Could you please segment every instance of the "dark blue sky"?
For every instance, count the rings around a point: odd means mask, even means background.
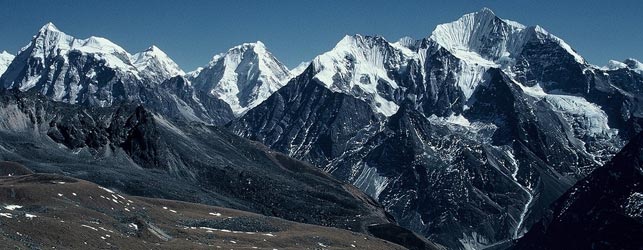
[[[52,20],[58,28],[75,37],[82,38],[94,35],[108,38],[132,53],[143,50],[153,44],[159,46],[187,71],[207,63],[213,55],[240,43],[261,40],[275,56],[290,67],[330,49],[346,34],[382,35],[391,41],[407,35],[417,38],[428,36],[438,24],[452,21],[464,14],[489,6],[500,17],[518,21],[526,25],[540,25],[565,40],[591,63],[603,66],[610,59],[643,58],[643,0],[615,0],[609,1],[587,0],[459,0],[439,1],[419,0],[415,1],[377,0],[319,0],[301,1],[279,0],[179,1],[161,0],[155,1],[113,0],[107,1],[51,0],[0,0],[0,49],[15,53],[24,46],[42,25]]]

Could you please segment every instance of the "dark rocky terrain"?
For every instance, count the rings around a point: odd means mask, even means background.
[[[270,150],[261,145],[236,136],[225,129],[199,123],[168,119],[141,106],[126,104],[103,108],[91,108],[50,101],[46,98],[33,93],[5,92],[0,102],[0,112],[6,119],[0,125],[0,159],[22,163],[39,173],[54,173],[84,179],[126,194],[201,203],[238,209],[304,223],[333,227],[369,234],[369,225],[384,225],[391,228],[398,227],[390,216],[372,199],[353,186],[336,180],[326,173],[308,164]],[[429,247],[429,243],[417,236],[410,235],[423,242]],[[379,234],[380,237],[399,237]]]
[[[643,249],[643,215],[643,133],[634,138],[610,161],[590,174],[587,178],[580,181],[555,202],[540,221],[522,238],[518,242],[514,249]]]
[[[356,35],[344,37],[332,50],[315,58],[307,69],[261,104],[227,125],[236,134],[262,143],[275,150],[314,164],[339,179],[353,184],[381,203],[403,226],[425,236],[429,239],[454,249],[482,248],[520,237],[543,215],[544,211],[570,187],[609,160],[629,140],[641,130],[641,89],[643,76],[631,68],[605,69],[590,65],[565,42],[538,26],[527,27],[500,18],[487,9],[466,15],[452,23],[441,25],[427,38],[392,43],[381,37]]]

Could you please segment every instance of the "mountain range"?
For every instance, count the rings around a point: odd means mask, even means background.
[[[25,47],[14,56],[6,52],[0,53],[0,114],[0,159],[23,164],[36,172],[63,175],[90,181],[125,194],[176,200],[226,207],[308,224],[337,228],[376,237],[409,249],[556,248],[563,245],[572,248],[619,243],[622,249],[641,244],[599,234],[618,232],[632,235],[640,231],[642,205],[636,167],[626,163],[636,161],[643,122],[643,64],[634,59],[611,61],[604,68],[590,64],[566,42],[542,28],[500,18],[487,8],[441,25],[421,40],[408,37],[392,42],[380,36],[346,35],[330,50],[289,71],[262,42],[244,43],[215,56],[206,65],[187,73],[156,45],[133,55],[103,37],[76,39],[49,23],[42,27]],[[580,244],[559,244],[569,230],[588,236]],[[607,221],[623,224],[625,228],[600,227]],[[589,207],[593,198],[601,204]]]

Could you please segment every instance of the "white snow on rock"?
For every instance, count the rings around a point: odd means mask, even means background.
[[[457,57],[463,59],[474,60],[479,63],[494,66],[496,61],[503,57],[517,54],[523,45],[526,37],[525,26],[512,21],[507,21],[499,18],[489,9],[485,8],[478,12],[467,14],[454,22],[438,25],[429,38],[436,42],[451,52]]]
[[[0,76],[4,73],[9,65],[13,60],[15,57],[15,56],[5,51],[1,51],[3,52],[0,52]]]
[[[8,210],[14,211],[13,210],[22,208],[22,206],[18,205],[6,205],[4,208]]]
[[[377,199],[381,193],[387,186],[390,181],[387,177],[381,176],[377,173],[377,169],[364,164],[364,167],[361,172],[359,176],[354,180],[353,185],[363,191],[367,194],[375,199]]]
[[[538,84],[531,87],[527,87],[516,82],[515,83],[527,94],[539,99],[544,100],[552,106],[554,110],[560,112],[569,121],[571,125],[576,126],[577,138],[583,138],[586,136],[606,136],[611,137],[616,135],[617,130],[609,127],[607,114],[600,107],[595,104],[591,103],[584,98],[579,96],[566,95],[560,94],[546,94]]]
[[[105,66],[111,68],[125,76],[130,76],[136,79],[146,79],[158,83],[174,75],[185,73],[164,53],[154,46],[147,50],[133,56],[121,47],[105,38],[92,36],[86,39],[79,39],[62,32],[51,22],[42,27],[29,43],[19,51],[17,58],[21,59],[20,63],[14,60],[16,67],[8,66],[4,76],[8,79],[14,79],[21,74],[24,68],[19,64],[24,64],[28,58],[39,62],[41,67],[47,66],[47,61],[62,57],[62,61],[56,61],[56,65],[62,63],[62,69],[75,73],[69,64],[69,54],[74,53],[79,53],[104,62]],[[54,99],[60,101],[70,90],[70,103],[75,103],[76,95],[80,90],[81,86],[77,83],[80,79],[81,75],[72,75],[68,76],[72,81],[70,89],[66,90],[63,81],[68,80],[61,77],[67,77],[50,75],[44,76],[55,85],[51,87],[55,90]],[[30,72],[27,77],[19,82],[5,83],[10,88],[18,88],[22,91],[26,91],[34,87],[43,76],[34,72]],[[85,77],[94,78],[97,72],[91,72]]]
[[[60,55],[65,55],[71,51],[78,51],[89,54],[93,54],[104,59],[109,66],[122,69],[128,71],[135,70],[130,61],[130,54],[126,52],[123,48],[102,37],[97,37],[93,36],[86,39],[77,39],[61,31],[52,23],[48,23],[42,27],[32,41],[25,47],[21,50],[19,54],[26,51],[30,48],[33,48],[30,54],[32,57],[44,59]]]
[[[235,115],[239,116],[243,114],[248,110],[258,105],[283,86],[287,80],[291,78],[291,74],[289,70],[270,53],[262,42],[258,41],[254,43],[246,43],[232,48],[226,52],[215,56],[203,69],[190,73],[197,76],[192,80],[195,87],[208,91],[216,97],[224,101],[230,105]]]
[[[304,72],[308,67],[311,63],[310,61],[305,61],[307,62],[302,62],[297,66],[294,68],[290,70],[291,77],[293,78],[298,76]]]
[[[631,59],[627,59],[623,62],[618,61],[614,60],[610,60],[607,65],[600,69],[607,70],[629,69],[639,74],[643,74],[643,63],[642,63],[635,59],[629,58]]]
[[[461,60],[460,65],[460,71],[457,76],[457,83],[468,100],[477,86],[483,80],[484,72],[490,68],[500,68],[510,75],[513,75],[512,68],[515,63],[516,57],[520,55],[523,47],[530,39],[548,40],[557,43],[579,63],[586,64],[585,60],[561,39],[551,34],[539,26],[529,27],[514,21],[498,18],[489,8],[484,8],[478,12],[466,14],[454,22],[438,25],[428,39],[436,43]]]
[[[185,75],[185,73],[170,57],[157,47],[153,45],[145,51],[135,54],[131,57],[134,66],[138,69],[141,74],[146,74],[150,78],[154,78],[160,82],[166,79],[179,75]]]
[[[429,39],[434,41],[452,53],[457,57],[474,62],[491,66],[495,64],[507,64],[518,55],[527,41],[534,38],[541,39],[548,39],[557,43],[571,55],[581,64],[585,64],[585,60],[577,53],[565,42],[561,39],[551,34],[539,26],[529,27],[514,21],[499,18],[489,8],[484,8],[477,12],[466,14],[454,22],[438,25],[431,35]]]
[[[409,49],[400,45],[393,45],[381,37],[374,37],[358,35],[346,36],[331,50],[313,59],[313,66],[316,73],[314,78],[323,84],[332,91],[346,93],[369,102],[375,111],[388,116],[394,115],[399,106],[379,93],[377,88],[378,84],[384,84],[393,89],[399,88],[396,82],[389,77],[389,72],[399,70],[408,64],[409,60],[417,60],[417,54]]]

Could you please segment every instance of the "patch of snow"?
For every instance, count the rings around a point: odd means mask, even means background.
[[[112,194],[116,193],[115,192],[111,190],[101,186],[98,187],[103,190]]]
[[[522,229],[524,222],[525,218],[529,210],[529,208],[532,204],[534,198],[531,189],[531,187],[522,185],[518,179],[519,165],[511,151],[508,151],[507,154],[510,160],[510,163],[514,170],[511,175],[512,179],[517,186],[529,197],[523,208],[521,212],[516,226],[513,233],[513,239],[516,239],[522,236],[522,232],[527,231]]]
[[[603,111],[601,107],[588,101],[584,97],[559,94],[548,94],[537,84],[531,87],[527,87],[519,83],[515,82],[526,94],[545,101],[551,105],[555,111],[561,112],[565,118],[569,120],[570,124],[578,128],[575,132],[582,133],[577,135],[578,138],[582,138],[586,135],[591,136],[606,136],[611,137],[615,136],[618,131],[609,127],[607,114]]]
[[[14,211],[13,210],[22,208],[24,206],[16,205],[6,205],[4,208],[8,210]]]
[[[462,245],[464,250],[475,250],[484,249],[490,243],[488,239],[487,239],[482,235],[481,235],[476,232],[471,232],[469,236],[463,233],[463,238],[460,238],[459,241]]]
[[[468,119],[467,119],[461,114],[456,115],[452,114],[450,116],[446,118],[446,121],[450,123],[459,125],[465,127],[470,127],[471,125],[471,124]]]
[[[32,219],[37,217],[37,216],[32,214],[26,213],[25,212],[25,217],[29,219]]]
[[[0,213],[0,217],[13,218],[12,214],[10,213]]]
[[[381,193],[387,186],[390,181],[387,177],[381,176],[377,173],[377,169],[364,164],[364,167],[359,175],[352,184],[373,198],[377,199]]]
[[[89,228],[90,229],[96,231],[98,231],[98,229],[91,226],[86,225],[82,224],[81,223],[81,227]]]

